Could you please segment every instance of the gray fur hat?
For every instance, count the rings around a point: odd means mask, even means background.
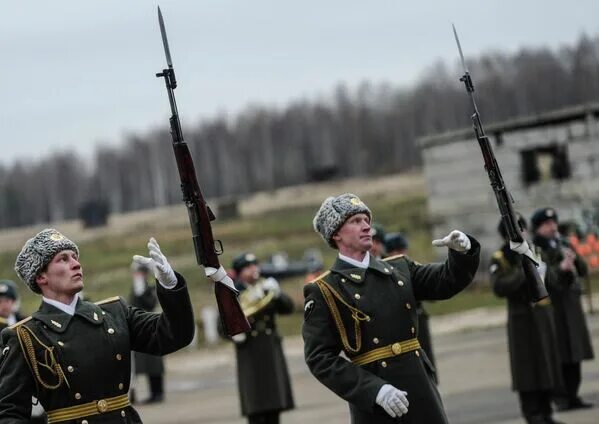
[[[44,229],[35,236],[27,241],[18,255],[15,264],[15,270],[20,279],[34,292],[39,294],[42,292],[36,282],[36,277],[51,261],[56,254],[64,250],[72,250],[79,254],[79,250],[76,244],[54,229]]]
[[[313,226],[315,231],[319,233],[328,244],[334,248],[338,248],[332,238],[333,236],[345,222],[348,218],[359,213],[366,213],[372,220],[372,215],[370,209],[355,195],[350,193],[346,193],[335,197],[329,197],[323,201],[313,220]]]

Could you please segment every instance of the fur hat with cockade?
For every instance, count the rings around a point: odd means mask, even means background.
[[[44,229],[35,236],[27,241],[18,255],[15,264],[15,270],[20,279],[35,293],[41,294],[41,291],[35,279],[45,268],[49,264],[56,254],[64,250],[74,250],[79,256],[79,250],[76,244],[54,229]]]

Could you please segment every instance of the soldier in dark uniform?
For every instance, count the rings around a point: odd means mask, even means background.
[[[557,405],[560,410],[587,408],[593,406],[579,398],[578,392],[581,381],[581,361],[594,358],[593,351],[589,333],[581,302],[582,286],[582,280],[587,274],[588,270],[584,259],[577,254],[568,241],[560,237],[558,230],[558,216],[555,210],[551,208],[541,208],[536,211],[531,218],[531,222],[534,233],[534,244],[542,249],[542,259],[547,265],[550,276],[547,286],[554,312],[556,329],[564,383],[561,395],[556,400]]]
[[[276,324],[276,314],[292,314],[294,307],[292,299],[282,292],[278,282],[272,278],[264,279],[260,277],[260,271],[256,255],[249,253],[245,253],[234,258],[232,265],[236,273],[237,278],[235,282],[237,289],[255,305],[255,311],[248,318],[252,328],[250,332],[239,334],[233,337],[236,352],[238,385],[242,416],[247,416],[249,424],[278,424],[280,412],[295,408],[287,365]],[[267,296],[273,298],[267,303]]]
[[[476,240],[459,231],[452,231],[446,238],[432,242],[436,246],[450,247],[446,263],[422,265],[402,255],[379,260],[369,256],[372,240],[370,225],[371,211],[357,196],[348,193],[324,200],[314,219],[314,227],[329,245],[339,251],[339,256],[331,270],[304,287],[305,303],[305,317],[302,331],[305,343],[305,357],[308,367],[318,380],[348,402],[353,424],[381,424],[398,422],[395,417],[402,417],[400,422],[410,424],[447,424],[447,420],[439,393],[433,379],[433,367],[418,341],[418,326],[415,306],[418,299],[447,299],[458,293],[471,282],[478,267],[480,246]]]
[[[508,235],[501,221],[498,230],[505,242],[500,249],[493,254],[489,270],[492,287],[497,296],[507,298],[508,306],[508,318],[507,323],[512,383],[512,389],[519,394],[521,411],[528,424],[545,424],[558,423],[552,419],[551,401],[555,391],[562,385],[561,372],[561,365],[559,357],[552,306],[549,299],[543,299],[534,306],[530,301],[520,255],[510,249]],[[547,265],[541,261],[538,268],[541,276],[548,285],[550,277],[546,272]],[[520,227],[526,231],[526,221],[518,214]]]
[[[416,301],[416,308],[418,323],[418,339],[422,348],[435,369],[433,373],[435,382],[438,384],[438,372],[433,351],[432,340],[429,323],[429,316],[421,301]],[[389,257],[392,257],[400,255],[407,255],[407,251],[409,246],[408,240],[400,233],[391,233],[386,235],[385,240],[386,251]]]
[[[10,326],[23,319],[23,316],[18,311],[18,295],[16,285],[12,280],[0,280],[0,330],[3,328],[2,325],[6,326]]]
[[[136,375],[147,375],[150,391],[150,397],[143,403],[155,403],[163,401],[164,395],[164,366],[162,357],[139,352],[134,352],[133,358],[134,364],[133,368]],[[152,312],[158,307],[158,299],[156,295],[156,288],[148,282],[151,271],[146,265],[134,261],[131,265],[132,277],[132,289],[129,298],[129,304],[142,310]],[[134,389],[130,393],[132,402],[134,402]],[[135,388],[135,383],[131,385]]]
[[[385,243],[385,239],[386,235],[385,230],[382,224],[376,223],[371,224],[372,242],[372,247],[369,254],[378,259],[382,259],[386,256],[387,252]]]
[[[91,422],[116,423],[141,423],[140,417],[130,404],[127,394],[130,380],[130,355],[132,350],[163,355],[176,351],[190,343],[194,330],[193,313],[185,281],[182,276],[174,272],[154,239],[148,243],[151,259],[136,255],[134,259],[151,267],[158,281],[157,290],[163,313],[150,313],[126,305],[120,297],[114,297],[94,304],[78,299],[78,293],[83,287],[83,273],[79,260],[79,249],[73,242],[54,229],[46,229],[27,241],[16,260],[15,271],[33,292],[43,295],[41,306],[32,316],[2,331],[1,338],[2,351],[0,361],[0,422],[27,423],[31,413],[31,399],[34,394],[47,412],[49,423],[87,424]]]

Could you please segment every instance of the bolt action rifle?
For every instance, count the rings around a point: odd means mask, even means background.
[[[488,174],[491,186],[494,192],[501,216],[501,220],[507,233],[511,249],[521,255],[523,268],[526,278],[528,292],[532,302],[536,302],[548,296],[544,283],[537,270],[538,262],[536,257],[522,233],[522,229],[518,224],[517,218],[513,207],[514,201],[506,187],[489,140],[485,134],[478,110],[474,98],[474,86],[465,62],[460,42],[454,25],[453,30],[465,74],[459,79],[464,83],[471,102],[473,113],[471,117],[476,138],[480,146],[484,160],[485,169]]]
[[[192,232],[192,237],[197,263],[205,267],[220,268],[219,256],[223,250],[221,240],[214,240],[210,221],[214,220],[215,216],[207,204],[198,183],[193,161],[187,143],[184,141],[176,103],[174,94],[174,90],[177,86],[175,74],[172,64],[163,18],[158,6],[158,17],[168,68],[156,74],[156,77],[163,77],[166,85],[172,114],[169,120],[173,147],[180,179],[184,202],[187,209]],[[235,288],[225,284],[217,282],[214,286],[216,298],[224,330],[229,336],[248,331],[250,326],[238,302],[238,292]]]

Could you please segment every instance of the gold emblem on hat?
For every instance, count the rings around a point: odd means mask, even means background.
[[[50,239],[54,241],[59,241],[65,239],[65,238],[61,233],[57,232],[54,232],[50,235]]]
[[[355,206],[358,206],[363,204],[363,203],[359,198],[355,197],[350,199],[350,203]]]
[[[256,256],[255,255],[250,253],[251,254],[246,254],[245,256],[245,260],[249,262],[254,261],[256,260]]]
[[[554,211],[552,209],[548,209],[546,212],[546,216],[548,217],[552,217],[554,215]]]
[[[52,320],[51,319],[51,323],[56,326],[56,327],[61,328],[62,326],[59,322]]]

